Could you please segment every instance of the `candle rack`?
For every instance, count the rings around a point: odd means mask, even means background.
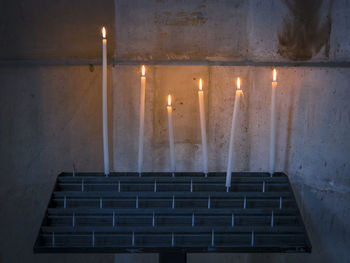
[[[283,173],[275,173],[273,177],[266,173],[232,173],[232,182],[230,191],[226,193],[225,180],[225,173],[209,173],[206,178],[203,173],[162,173],[142,173],[141,177],[136,173],[112,173],[107,177],[102,173],[61,173],[58,177],[34,246],[34,252],[39,253],[160,253],[160,261],[173,262],[169,259],[186,262],[186,253],[205,252],[237,252],[241,253],[260,252],[311,252],[311,245],[292,190],[287,176]]]

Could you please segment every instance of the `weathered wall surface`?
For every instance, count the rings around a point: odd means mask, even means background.
[[[60,172],[71,170],[73,161],[79,171],[102,171],[101,68],[86,63],[98,64],[101,53],[100,28],[104,23],[108,30],[110,60],[122,64],[109,68],[109,101],[110,157],[115,171],[132,171],[136,169],[139,103],[140,61],[153,65],[147,67],[146,122],[144,166],[147,171],[169,170],[169,157],[166,109],[166,96],[169,92],[175,97],[174,126],[177,170],[198,171],[202,168],[197,91],[198,77],[204,78],[204,83],[209,151],[209,169],[213,171],[226,170],[229,134],[234,97],[234,77],[241,76],[245,96],[240,108],[238,135],[235,145],[235,171],[265,171],[268,164],[268,141],[271,68],[260,66],[271,62],[279,65],[278,86],[278,103],[277,168],[287,172],[292,182],[313,246],[312,255],[240,254],[192,254],[188,256],[189,262],[211,262],[219,260],[225,262],[349,262],[350,230],[348,224],[350,220],[350,170],[348,157],[350,153],[350,111],[348,103],[350,99],[350,2],[346,0],[248,0],[189,0],[143,0],[66,1],[52,2],[37,0],[32,1],[0,1],[0,82],[1,86],[0,107],[0,156],[1,160],[0,209],[1,213],[0,262],[113,262],[113,255],[33,255],[32,248],[56,175]],[[156,262],[157,255],[118,255],[115,262]],[[81,66],[47,66],[47,64],[85,64]],[[301,63],[307,67],[290,67],[294,63]],[[30,65],[16,62],[29,59]],[[223,62],[227,66],[212,66]],[[251,61],[250,66],[241,66]]]
[[[241,60],[245,58],[247,44],[246,25],[247,1],[238,0],[230,1],[208,1],[196,0],[187,2],[162,0],[158,1],[146,1],[140,0],[132,1],[116,0],[116,25],[122,25],[128,23],[129,27],[116,26],[116,38],[118,43],[116,49],[116,58],[122,60],[201,60],[206,59]],[[220,49],[217,48],[219,43]]]
[[[310,0],[263,0],[216,0],[212,1],[200,0],[193,0],[188,2],[180,0],[131,1],[125,0],[116,0],[116,40],[117,44],[115,49],[116,59],[122,61],[136,60],[187,61],[209,61],[232,62],[253,61],[257,62],[306,61],[347,61],[350,56],[350,29],[349,25],[350,15],[350,2],[345,0],[326,0],[322,1]]]

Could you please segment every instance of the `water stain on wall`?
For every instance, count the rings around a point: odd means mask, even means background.
[[[333,3],[333,0],[329,0],[327,3],[327,14],[325,18],[321,19],[321,8],[323,4],[324,0],[283,0],[289,11],[289,15],[283,20],[283,28],[278,37],[279,45],[277,53],[282,56],[294,61],[304,61],[309,60],[319,52],[324,45],[325,47],[325,56],[329,58],[331,26],[332,23],[331,18],[331,11]]]
[[[207,19],[202,12],[197,11],[189,12],[180,11],[180,12],[173,13],[170,11],[164,11],[160,13],[155,12],[155,24],[158,24],[168,26],[188,26],[192,25],[193,26],[202,25],[206,23]]]

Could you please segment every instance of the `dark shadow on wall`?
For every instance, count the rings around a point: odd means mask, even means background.
[[[284,18],[282,31],[278,35],[279,46],[277,53],[284,57],[294,61],[303,61],[310,60],[313,56],[317,55],[323,46],[325,46],[325,56],[329,58],[331,26],[332,24],[331,17],[331,12],[334,0],[329,0],[327,8],[327,15],[323,20],[321,17],[321,8],[324,1],[322,0],[283,0],[289,11],[288,16]]]
[[[348,231],[349,231],[346,223],[349,217],[348,214],[340,211],[346,211],[350,208],[346,199],[348,199],[346,194],[338,192],[314,188],[292,179],[291,182],[296,199],[312,245],[312,254],[295,255],[291,262],[297,262],[297,260],[301,262],[347,262],[348,258],[346,250],[347,244],[346,239]],[[334,203],[343,204],[338,206]],[[334,244],[339,244],[335,246]]]
[[[102,103],[101,80],[101,66],[90,67],[86,66],[17,66],[0,67],[0,80],[2,93],[0,97],[0,121],[2,125],[0,131],[0,177],[3,182],[0,186],[0,209],[2,214],[7,215],[0,218],[0,242],[1,246],[0,255],[0,262],[54,263],[65,262],[79,262],[90,263],[113,262],[113,255],[60,254],[33,254],[33,247],[57,174],[63,171],[71,171],[73,162],[75,162],[77,171],[103,171],[102,126],[102,117],[101,113]],[[112,112],[112,78],[108,78],[108,102],[109,112]],[[112,139],[110,135],[110,153],[113,154]],[[113,119],[110,113],[109,122]],[[108,66],[109,71],[113,70]]]
[[[289,171],[290,158],[292,143],[292,139],[293,119],[294,113],[295,93],[295,89],[291,89],[291,92],[289,96],[289,107],[288,112],[287,127],[287,135],[285,148],[284,165],[284,171]]]

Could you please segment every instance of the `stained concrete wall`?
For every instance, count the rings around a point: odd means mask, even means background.
[[[188,254],[189,262],[329,262],[350,262],[349,248],[350,194],[349,168],[350,140],[349,78],[350,54],[350,2],[346,0],[292,0],[251,0],[175,1],[165,0],[143,1],[139,0],[71,1],[51,2],[36,0],[32,1],[0,1],[0,81],[1,85],[0,108],[0,156],[1,160],[0,209],[2,216],[0,220],[0,262],[114,262],[114,255],[33,255],[32,248],[56,175],[62,171],[70,171],[73,163],[79,171],[102,171],[101,79],[99,30],[103,23],[108,27],[109,58],[115,65],[109,67],[108,94],[109,101],[110,157],[114,171],[132,171],[136,170],[140,63],[147,63],[146,123],[144,168],[149,171],[164,171],[169,169],[169,153],[167,137],[166,96],[170,91],[175,98],[174,124],[177,170],[198,171],[202,168],[197,92],[197,83],[199,76],[204,79],[209,155],[209,169],[213,171],[225,170],[227,159],[229,133],[234,97],[233,79],[240,75],[245,96],[240,107],[238,137],[235,146],[235,170],[254,171],[266,171],[268,162],[268,138],[271,71],[271,61],[278,66],[278,100],[277,169],[289,173],[313,246],[313,253],[309,255],[253,254]],[[156,262],[158,255],[116,255],[116,262]],[[299,64],[304,67],[292,67]]]
[[[309,0],[305,1],[301,0],[286,1],[282,0],[216,0],[212,1],[200,0],[185,1],[181,0],[159,0],[151,1],[137,0],[133,1],[123,0],[116,0],[116,40],[117,44],[115,49],[116,59],[120,61],[140,60],[183,61],[201,61],[232,62],[253,61],[257,62],[306,61],[348,61],[350,56],[350,29],[349,25],[350,13],[350,2],[345,0],[327,0],[319,1]]]

